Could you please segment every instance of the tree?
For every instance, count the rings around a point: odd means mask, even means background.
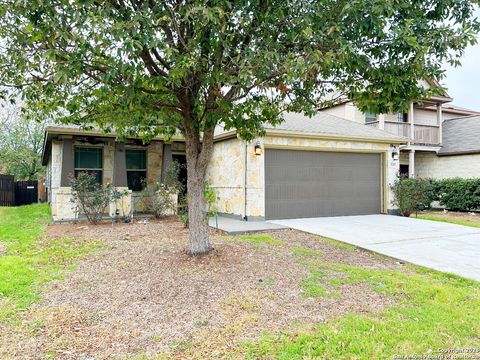
[[[473,18],[474,2],[465,0],[357,0],[291,0],[211,0],[111,0],[107,1],[37,0],[12,1],[2,0],[0,7],[0,36],[3,40],[0,51],[0,73],[0,84],[20,90],[30,109],[54,115],[63,122],[98,126],[106,130],[115,130],[123,135],[141,135],[146,142],[159,133],[167,137],[179,131],[185,137],[187,162],[190,235],[187,250],[191,254],[205,253],[211,249],[205,220],[204,178],[213,148],[214,129],[217,125],[236,130],[243,139],[250,140],[261,134],[265,123],[276,124],[284,111],[297,111],[311,115],[328,96],[344,94],[358,102],[360,108],[378,112],[403,108],[413,99],[423,98],[428,92],[416,86],[424,77],[438,80],[442,77],[441,62],[457,63],[464,48],[475,41],[478,24]]]
[[[44,175],[45,170],[41,163],[40,155],[41,157],[45,125],[45,121],[39,122],[33,119],[24,119],[18,107],[8,103],[0,103],[0,172],[13,175],[19,180],[34,180],[41,179]]]

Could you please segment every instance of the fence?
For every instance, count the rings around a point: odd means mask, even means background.
[[[10,175],[0,175],[0,206],[15,206],[26,205],[38,202],[38,181],[31,180],[25,181],[14,181],[14,177]]]
[[[1,175],[0,173],[0,206],[14,206],[15,204],[15,186],[14,177],[10,175]]]

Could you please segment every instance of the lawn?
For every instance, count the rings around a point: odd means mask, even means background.
[[[42,237],[45,229],[50,219],[50,212],[47,204],[16,207],[0,207],[0,320],[7,317],[15,316],[16,310],[23,310],[39,298],[38,293],[41,285],[62,275],[62,270],[73,263],[73,259],[82,255],[89,251],[96,244],[75,242],[71,239],[61,238],[54,241],[45,241]]]
[[[192,258],[184,255],[183,246],[188,232],[176,218],[139,224],[104,224],[96,226],[73,224],[46,226],[49,214],[45,206],[1,209],[0,239],[7,244],[7,254],[0,255],[0,265],[6,257],[17,256],[10,260],[10,276],[2,276],[3,298],[15,304],[17,321],[0,321],[0,358],[15,358],[20,347],[23,358],[116,358],[139,359],[196,358],[299,359],[310,358],[333,359],[390,359],[395,355],[439,355],[440,349],[476,348],[480,342],[480,283],[410,265],[402,265],[391,259],[331,240],[292,230],[240,236],[228,236],[211,233],[215,250],[207,256]],[[104,245],[96,251],[90,252],[97,239]],[[17,234],[20,221],[30,229]],[[59,247],[69,250],[53,251]]]
[[[418,218],[426,220],[438,221],[443,222],[450,223],[467,226],[476,227],[480,227],[480,213],[456,212],[448,211],[450,212],[436,211],[426,211],[418,214]]]

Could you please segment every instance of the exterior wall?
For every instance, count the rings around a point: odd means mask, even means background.
[[[327,140],[272,136],[268,136],[258,140],[262,149],[262,155],[255,155],[254,148],[257,141],[246,143],[235,138],[215,143],[212,159],[207,174],[207,178],[220,196],[216,209],[221,213],[229,214],[253,220],[265,218],[265,186],[264,169],[265,149],[272,148],[281,148],[297,150],[343,151],[352,152],[375,152],[385,154],[383,175],[385,182],[384,195],[385,211],[396,209],[391,202],[393,198],[393,194],[390,189],[390,185],[394,182],[399,172],[399,161],[392,158],[392,147],[388,144],[346,141]],[[247,170],[245,174],[245,159]],[[245,206],[245,192],[247,201]]]
[[[52,216],[54,221],[72,220],[78,218],[78,209],[75,209],[71,201],[71,187],[60,187],[63,155],[63,141],[53,140],[51,154],[47,165],[48,193],[49,200],[52,210]],[[163,143],[157,140],[147,147],[147,184],[152,185],[160,179],[163,150]],[[106,139],[106,143],[103,147],[103,184],[112,184],[114,171],[114,161],[115,143],[114,139]],[[129,193],[110,205],[108,210],[109,216],[115,216],[118,209],[119,216],[124,216],[132,213],[132,192],[125,187],[117,187],[118,192],[126,191]],[[85,143],[78,143],[74,142],[74,145],[85,146]]]
[[[330,108],[326,108],[321,111],[350,120],[361,123],[365,123],[365,114],[361,112],[353,102],[341,104]],[[437,125],[437,116],[436,111],[414,108],[414,118],[416,124],[431,125]],[[460,117],[461,115],[449,113],[445,108],[442,112],[443,120]],[[397,122],[397,113],[384,114],[385,121]]]
[[[217,205],[217,211],[221,213],[245,217],[245,189],[244,185],[245,177],[245,169],[244,165],[245,157],[245,146],[243,142],[236,138],[215,142],[213,152],[206,178],[210,184],[216,191],[219,198]]]
[[[163,142],[155,141],[150,144],[147,148],[147,185],[151,186],[160,180],[163,155]]]
[[[420,152],[415,152],[415,170],[416,176],[426,178],[434,178],[439,179],[456,177],[467,178],[480,178],[480,154],[459,155],[449,156],[438,156],[434,153]]]

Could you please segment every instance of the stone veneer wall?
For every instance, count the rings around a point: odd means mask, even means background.
[[[219,212],[243,217],[245,216],[249,219],[260,219],[265,216],[264,161],[265,148],[280,148],[300,150],[361,151],[386,153],[386,179],[388,184],[385,193],[388,211],[397,208],[392,204],[393,194],[390,188],[399,173],[399,161],[392,158],[392,150],[389,144],[362,142],[327,140],[272,136],[267,136],[262,139],[258,139],[262,148],[262,155],[254,155],[254,148],[256,141],[247,144],[235,138],[216,143],[210,166],[207,174],[207,178],[218,193],[219,197],[217,208]],[[245,157],[247,166],[246,182],[247,186],[246,192],[247,196],[246,213],[245,212]]]
[[[206,178],[212,187],[216,190],[219,200],[217,203],[217,209],[220,213],[236,215],[241,217],[245,216],[244,195],[244,187],[245,173],[244,169],[245,151],[245,146],[243,142],[236,138],[215,142],[211,161],[208,168]]]
[[[53,140],[52,143],[51,155],[47,167],[47,176],[49,187],[49,201],[51,206],[53,221],[72,220],[78,217],[70,202],[71,196],[71,187],[60,187],[63,150],[63,141]],[[148,185],[152,185],[160,179],[163,150],[163,143],[159,141],[153,141],[147,148],[147,181]],[[114,139],[107,139],[106,143],[103,147],[103,184],[111,184],[113,180],[115,143]],[[130,190],[129,194],[118,201],[115,204],[111,203],[108,210],[110,215],[115,215],[116,208],[119,210],[121,216],[130,214],[132,210],[132,193]],[[117,187],[119,191],[129,190],[126,187]],[[74,143],[74,145],[86,145],[82,143]]]
[[[451,156],[438,156],[434,153],[420,152],[415,152],[415,170],[416,176],[426,178],[433,178],[440,179],[457,177],[466,178],[480,178],[480,154],[457,155]]]

